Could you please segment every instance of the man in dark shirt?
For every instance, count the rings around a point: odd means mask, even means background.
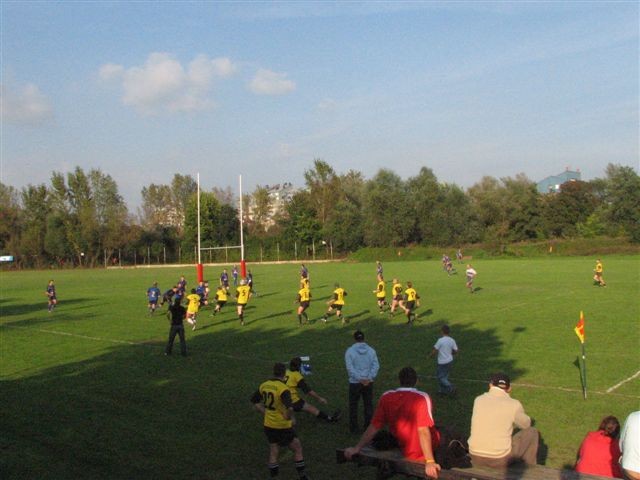
[[[181,353],[182,357],[187,355],[186,343],[183,323],[186,313],[186,309],[181,305],[180,298],[177,298],[169,307],[168,315],[171,325],[168,342],[165,351],[165,355],[171,355],[173,344],[176,334],[179,335],[180,341]]]

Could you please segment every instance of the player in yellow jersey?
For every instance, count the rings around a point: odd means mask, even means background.
[[[239,320],[242,327],[244,324],[244,310],[248,302],[251,295],[250,287],[245,283],[247,283],[245,279],[242,279],[236,291],[237,307],[237,312]]]
[[[393,316],[396,309],[399,308],[404,310],[403,289],[402,285],[395,277],[392,281],[392,301],[391,305],[390,310],[391,315]]]
[[[327,405],[327,400],[315,392],[307,383],[304,376],[300,371],[302,362],[300,357],[293,357],[290,362],[289,368],[286,372],[285,377],[285,381],[291,392],[292,403],[294,412],[304,411],[318,418],[332,423],[339,421],[341,411],[337,410],[330,416],[304,400],[300,395],[300,391],[306,395],[313,397],[321,403]]]
[[[304,323],[307,323],[309,319],[306,313],[306,311],[310,304],[311,295],[307,282],[306,287],[304,284],[298,292],[296,300],[299,304],[297,311],[297,314],[300,327],[303,323],[302,318],[303,316],[305,319]]]
[[[603,277],[603,265],[600,259],[597,259],[596,264],[594,271],[594,284],[601,286],[606,286],[606,284]]]
[[[341,318],[343,326],[345,323],[345,319],[342,313],[342,308],[344,307],[345,303],[344,297],[348,294],[344,289],[340,287],[339,283],[335,283],[335,289],[333,293],[332,299],[327,303],[329,307],[327,311],[321,319],[326,323],[328,318],[333,312],[335,309],[337,318]]]
[[[386,303],[385,297],[386,299],[385,283],[382,274],[378,274],[378,281],[376,289],[372,291],[376,296],[377,303],[381,314],[383,313],[384,307]]]
[[[221,311],[222,307],[226,304],[228,299],[228,295],[226,289],[222,285],[218,285],[215,297],[216,301],[216,305],[212,314],[214,316]]]
[[[196,330],[197,315],[199,310],[200,302],[200,296],[197,294],[195,289],[191,289],[191,293],[186,297],[188,301],[186,319],[191,326],[192,324],[192,330]]]
[[[415,289],[414,289],[411,281],[407,281],[407,288],[404,293],[405,303],[403,307],[407,317],[407,324],[412,324],[414,319],[418,316],[412,311],[419,305],[419,301],[420,297]]]
[[[303,458],[302,445],[294,429],[292,420],[293,408],[290,390],[285,383],[286,366],[282,363],[275,363],[273,370],[273,378],[263,382],[252,396],[251,401],[254,405],[255,409],[264,415],[264,431],[269,444],[268,469],[272,478],[277,477],[279,473],[279,465],[278,460],[280,446],[287,447],[293,452],[295,465],[300,480],[308,480],[305,471],[305,463]]]

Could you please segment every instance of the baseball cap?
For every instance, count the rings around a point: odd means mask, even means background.
[[[364,333],[360,330],[356,330],[358,331],[354,332],[354,338],[356,341],[360,341],[364,340]]]
[[[508,375],[503,373],[493,373],[490,378],[490,383],[495,386],[504,390],[508,390],[510,387],[510,379]]]

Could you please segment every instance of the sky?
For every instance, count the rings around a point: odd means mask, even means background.
[[[569,169],[581,171],[583,180],[604,177],[607,163],[639,167],[639,2],[355,2],[214,2],[0,1],[1,79],[0,182],[20,189],[29,184],[50,183],[51,173],[96,168],[113,177],[131,211],[141,204],[140,189],[153,183],[169,184],[175,173],[200,177],[202,189],[237,187],[240,174],[245,194],[259,186],[288,182],[304,186],[304,171],[312,168],[314,159],[323,159],[341,174],[355,169],[370,179],[383,167],[406,179],[417,174],[422,166],[430,168],[441,182],[468,188],[485,176],[504,178],[523,173],[534,182]]]

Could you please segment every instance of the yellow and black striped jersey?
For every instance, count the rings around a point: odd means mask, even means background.
[[[334,290],[333,295],[334,293],[334,299],[333,304],[340,305],[344,305],[345,303],[344,298],[347,294],[347,293],[343,288],[339,287]]]
[[[310,301],[311,295],[309,288],[305,287],[304,287],[298,291],[298,301],[301,302],[306,302]]]
[[[250,296],[250,287],[247,285],[241,285],[237,287],[236,293],[237,303],[240,304],[247,304]]]
[[[379,281],[377,285],[376,293],[376,297],[379,298],[383,298],[386,296],[385,287],[385,282],[383,281]]]

